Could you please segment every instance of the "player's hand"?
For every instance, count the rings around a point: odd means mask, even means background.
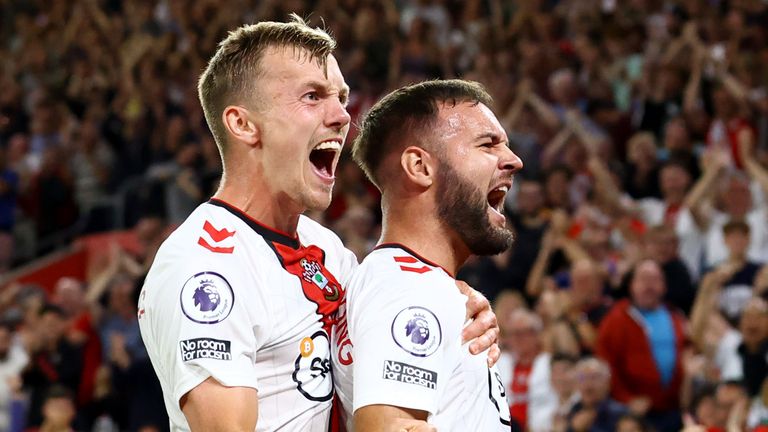
[[[386,429],[387,432],[437,432],[437,428],[433,425],[428,424],[424,421],[412,419],[394,419],[391,423],[389,428]]]
[[[467,318],[471,318],[472,322],[463,329],[462,336],[463,342],[473,340],[469,347],[471,353],[476,354],[488,349],[488,363],[491,367],[498,359],[500,354],[500,350],[497,344],[499,333],[499,329],[497,319],[490,306],[490,304],[486,298],[463,281],[455,281],[461,293],[469,297],[466,304],[467,312]]]

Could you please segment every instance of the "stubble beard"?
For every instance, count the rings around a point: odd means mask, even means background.
[[[479,190],[450,166],[447,162],[442,161],[438,173],[437,195],[438,203],[438,216],[445,223],[458,235],[472,253],[476,255],[495,255],[509,249],[513,243],[514,239],[512,231],[505,227],[494,226],[490,221],[487,212],[488,203],[486,194]]]

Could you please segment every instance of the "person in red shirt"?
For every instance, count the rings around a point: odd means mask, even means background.
[[[679,313],[662,303],[666,288],[665,281],[659,264],[651,260],[640,261],[628,278],[630,297],[615,304],[601,323],[595,352],[611,366],[611,396],[620,403],[626,404],[633,413],[645,416],[657,430],[679,430],[682,424],[679,408],[679,396],[683,375],[681,358],[686,342],[684,332],[685,318]]]

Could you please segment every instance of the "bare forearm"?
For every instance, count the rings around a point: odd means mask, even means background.
[[[557,129],[561,126],[561,122],[557,115],[547,102],[546,102],[534,92],[529,95],[528,101],[547,126],[552,129]]]
[[[253,432],[256,427],[258,416],[258,397],[255,389],[243,387],[225,387],[212,378],[208,378],[184,396],[180,402],[181,408],[188,422],[192,432]]]
[[[413,424],[417,421],[426,421],[428,413],[424,411],[387,405],[370,405],[357,409],[354,414],[354,430],[358,432],[388,432],[398,430],[409,430],[402,425]]]

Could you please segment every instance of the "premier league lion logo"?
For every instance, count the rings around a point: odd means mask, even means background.
[[[194,305],[199,307],[201,312],[214,311],[220,303],[220,295],[214,286],[204,281],[201,285],[195,289],[193,297],[194,299]]]
[[[416,314],[412,319],[407,322],[406,327],[406,336],[410,336],[412,342],[419,345],[423,345],[429,338],[430,332],[427,320],[421,314]]]

